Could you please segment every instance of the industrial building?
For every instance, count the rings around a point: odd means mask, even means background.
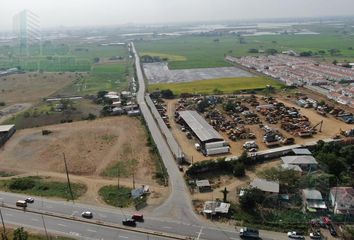
[[[15,125],[0,125],[0,147],[5,144],[6,141],[14,134],[16,130]]]
[[[230,149],[229,145],[219,133],[209,124],[208,124],[206,120],[195,111],[179,111],[179,122],[187,128],[192,135],[194,135],[200,144],[202,153],[203,152],[206,156],[221,154],[229,153]]]

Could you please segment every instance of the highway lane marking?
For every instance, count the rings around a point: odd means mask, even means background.
[[[197,231],[198,235],[197,240],[199,240],[201,235],[204,233],[202,233],[203,229],[203,226],[202,226],[199,232],[199,234]]]
[[[120,238],[123,238],[128,239],[129,237],[119,235]]]
[[[67,227],[66,226],[65,224],[60,224],[60,222],[58,225],[63,227]]]
[[[172,227],[167,226],[163,226],[164,229],[171,229]]]
[[[97,231],[96,230],[88,229],[87,230],[87,231],[96,233]]]
[[[13,214],[5,213],[6,216],[13,216]]]
[[[40,220],[33,218],[30,219],[33,221],[39,222],[38,221]]]

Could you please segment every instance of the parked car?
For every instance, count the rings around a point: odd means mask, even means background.
[[[135,227],[136,225],[136,221],[133,219],[126,219],[122,221],[122,224],[126,226],[130,226]]]
[[[28,197],[24,200],[28,203],[34,203],[34,198],[30,197]]]
[[[135,213],[132,215],[132,219],[134,219],[136,221],[143,222],[144,221],[143,214],[141,213]]]
[[[305,236],[304,238],[303,234],[300,233],[295,231],[290,231],[292,232],[288,232],[287,234],[289,238],[296,239],[305,239]]]
[[[322,237],[320,231],[315,231],[317,232],[311,232],[310,234],[310,238],[313,239],[322,239]]]
[[[82,212],[81,216],[84,218],[88,218],[89,219],[93,218],[93,216],[92,212],[88,211],[83,211],[85,212]]]
[[[337,236],[337,233],[333,225],[331,224],[329,224],[328,227],[329,231],[332,236]]]

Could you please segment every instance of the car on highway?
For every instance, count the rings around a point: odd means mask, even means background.
[[[93,218],[93,216],[92,212],[88,211],[83,211],[85,212],[82,212],[81,216],[84,218],[88,218],[89,219]]]
[[[139,213],[135,213],[132,215],[132,219],[139,222],[143,222],[144,220],[143,214],[138,212]]]
[[[28,197],[24,200],[28,203],[34,203],[34,198],[30,197]]]
[[[26,208],[27,206],[27,202],[23,200],[18,200],[17,202],[16,200],[16,205],[17,207],[21,207]]]
[[[290,231],[292,232],[288,232],[287,235],[289,238],[296,239],[305,239],[305,238],[301,233],[294,231]]]
[[[136,225],[136,221],[133,219],[124,219],[122,222],[122,224],[126,226],[130,226],[135,227]]]
[[[256,229],[245,227],[240,229],[240,238],[245,239],[259,239],[259,231]]]

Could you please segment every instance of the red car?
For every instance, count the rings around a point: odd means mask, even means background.
[[[133,220],[143,222],[144,221],[143,214],[141,213],[134,213],[132,217],[132,219],[135,219]]]

